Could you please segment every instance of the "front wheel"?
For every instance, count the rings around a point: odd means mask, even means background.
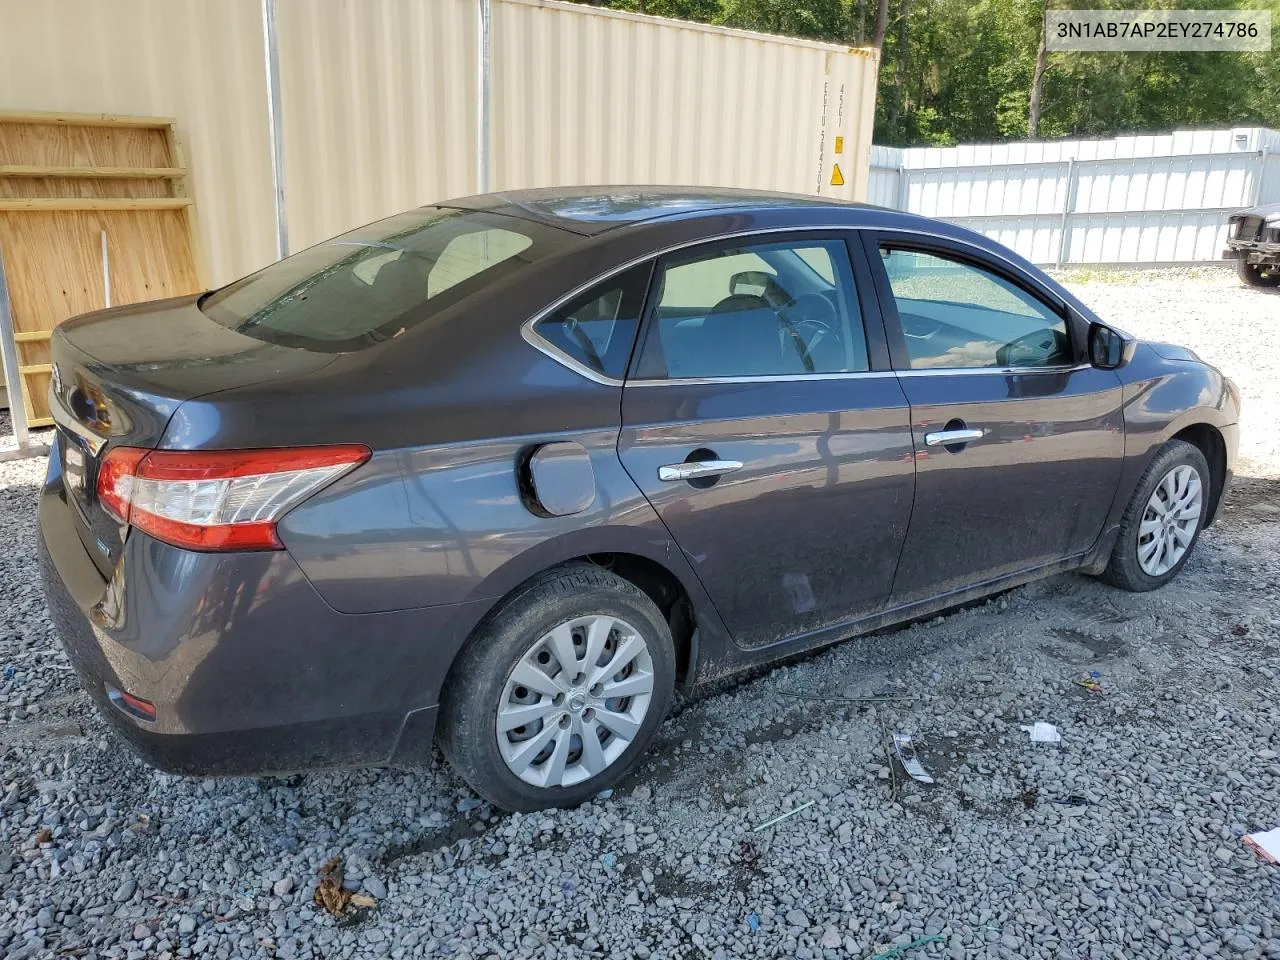
[[[674,646],[668,625],[654,602],[632,583],[604,569],[583,565],[552,571],[503,604],[471,638],[452,670],[444,692],[440,720],[440,746],[454,769],[477,793],[504,809],[524,811],[577,805],[618,780],[632,767],[652,739],[670,704],[675,680]]]
[[[1280,267],[1270,267],[1270,274],[1264,274],[1262,264],[1250,264],[1244,257],[1236,259],[1237,272],[1238,276],[1245,285],[1257,287],[1271,287],[1280,286]]]
[[[1121,520],[1121,529],[1109,563],[1102,576],[1107,582],[1123,589],[1138,592],[1153,590],[1173,579],[1189,559],[1208,514],[1211,490],[1210,472],[1204,456],[1196,446],[1174,439],[1160,449],[1139,482]]]

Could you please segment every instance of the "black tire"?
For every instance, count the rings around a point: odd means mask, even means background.
[[[439,719],[439,744],[452,767],[477,793],[502,809],[517,811],[576,806],[622,778],[645,751],[670,708],[676,673],[674,645],[668,624],[656,604],[634,584],[603,568],[582,564],[550,570],[504,601],[477,629],[455,661],[445,685]],[[572,786],[538,787],[523,780],[508,767],[498,746],[497,712],[512,673],[531,647],[553,628],[573,618],[602,613],[623,619],[641,635],[651,656],[654,685],[649,706],[636,736],[616,759],[596,775]]]
[[[1204,526],[1214,494],[1209,467],[1203,454],[1195,445],[1174,439],[1165,444],[1157,453],[1139,481],[1122,517],[1119,536],[1108,564],[1100,577],[1112,585],[1133,592],[1144,592],[1159,588],[1174,578],[1192,555]],[[1181,465],[1191,466],[1198,473],[1202,488],[1200,516],[1186,552],[1170,569],[1157,576],[1150,575],[1143,569],[1138,557],[1139,528],[1148,503],[1157,487],[1172,470]]]
[[[1236,259],[1236,267],[1238,276],[1245,285],[1256,287],[1273,287],[1280,286],[1280,267],[1272,267],[1270,273],[1264,275],[1262,266],[1249,263],[1244,257]]]

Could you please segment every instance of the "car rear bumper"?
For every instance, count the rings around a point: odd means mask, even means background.
[[[106,580],[81,543],[56,464],[39,498],[41,570],[51,615],[70,661],[103,715],[146,760],[163,769],[188,775],[261,774],[319,767],[394,762],[415,767],[428,758],[441,682],[475,612],[466,604],[378,614],[344,615],[325,604],[287,552],[195,553],[166,545],[134,530],[128,534],[111,580]],[[155,720],[145,720],[111,701],[111,687],[155,706]]]
[[[1222,252],[1223,259],[1244,259],[1250,262],[1271,262],[1280,261],[1280,243],[1259,241],[1229,241],[1227,249]]]

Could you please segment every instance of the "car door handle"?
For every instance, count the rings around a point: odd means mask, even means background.
[[[727,460],[703,460],[661,466],[657,469],[660,481],[685,481],[724,474],[738,470],[743,467],[743,463],[739,461]]]
[[[930,446],[946,446],[959,443],[966,443],[984,438],[985,430],[980,428],[967,428],[938,431],[925,434],[925,445]]]

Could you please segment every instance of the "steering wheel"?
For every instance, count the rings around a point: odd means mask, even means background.
[[[778,309],[789,328],[805,341],[805,353],[810,354],[828,338],[836,338],[837,315],[834,307],[826,297],[816,293],[804,293]]]

